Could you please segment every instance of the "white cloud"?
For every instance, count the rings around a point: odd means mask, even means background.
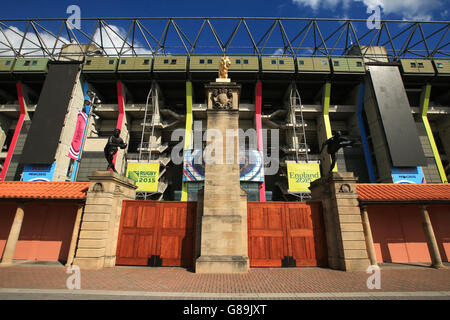
[[[277,50],[273,52],[272,55],[273,56],[280,56],[284,54],[284,50],[280,48],[279,49],[275,49]]]
[[[103,27],[101,34],[98,29],[94,36],[94,41],[99,45],[103,44],[105,51],[109,55],[117,55],[117,52],[128,55],[132,55],[134,53],[131,49],[131,40],[130,36],[124,46],[124,40],[126,39],[127,33],[123,28],[113,25],[108,25],[108,27]],[[136,54],[145,55],[151,55],[152,51],[141,44],[135,41],[134,45]],[[103,40],[103,43],[100,41]]]
[[[61,36],[59,40],[56,44],[56,37],[53,36],[45,32],[39,34],[39,39],[35,33],[28,32],[25,37],[22,47],[21,54],[27,55],[42,55],[43,53],[40,43],[40,40],[50,53],[58,54],[62,46],[66,43],[71,43],[66,39]],[[3,29],[3,33],[0,32],[0,55],[5,56],[14,55],[14,51],[9,47],[12,46],[17,52],[21,46],[24,35],[24,33],[16,27],[10,26],[9,28]]]
[[[334,9],[338,6],[342,5],[344,9],[348,9],[349,8],[352,1],[359,1],[357,0],[292,0],[295,4],[301,5],[308,6],[317,11],[320,7],[325,8],[329,8]]]
[[[122,54],[132,55],[132,51],[130,45],[131,42],[129,38],[123,47],[127,32],[120,27],[113,25],[109,25],[109,28],[102,28],[102,32],[101,37],[98,29],[94,36],[94,40],[99,46],[101,43],[101,39],[103,39],[103,46],[107,55],[115,55],[122,50]],[[45,32],[39,33],[40,40],[35,33],[28,32],[22,46],[21,54],[30,56],[37,55],[43,55],[39,39],[51,54],[58,55],[63,45],[71,42],[62,36],[56,45],[56,38],[50,34]],[[11,46],[18,52],[24,35],[24,32],[14,26],[10,26],[7,28],[3,28],[3,33],[0,31],[0,56],[15,56],[14,51],[10,48]],[[152,51],[136,41],[134,44],[136,53],[142,55],[151,55]],[[47,52],[45,55],[48,56]]]
[[[401,15],[403,19],[420,20],[432,20],[432,11],[443,6],[443,0],[292,0],[292,2],[300,6],[310,7],[314,10],[318,10],[320,8],[327,9],[335,9],[339,6],[341,6],[345,9],[349,8],[352,3],[357,2],[361,2],[368,8],[372,8],[379,6],[383,9],[383,13],[387,15],[394,14]]]

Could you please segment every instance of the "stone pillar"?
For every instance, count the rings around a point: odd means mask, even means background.
[[[78,266],[82,269],[100,269],[104,267],[112,267],[115,265],[116,251],[122,206],[122,200],[134,200],[136,187],[134,181],[119,175],[111,171],[95,171],[89,178],[90,184],[86,199],[83,217],[81,225],[78,244],[73,264]]]
[[[311,183],[312,200],[322,200],[327,245],[328,249],[328,260],[330,268],[348,271],[365,271],[370,264],[367,252],[366,244],[356,190],[356,179],[351,172],[333,172]]]
[[[438,269],[440,268],[444,268],[439,251],[437,243],[432,226],[428,211],[426,206],[421,206],[422,213],[423,225],[425,236],[426,236],[427,244],[432,262],[431,266]]]
[[[4,251],[2,259],[1,266],[7,266],[12,264],[15,251],[16,247],[19,237],[24,217],[24,207],[25,207],[23,203],[18,203],[16,212],[15,216],[7,241]]]
[[[85,205],[80,203],[78,207],[77,213],[74,226],[73,231],[72,237],[69,250],[68,257],[66,264],[66,266],[70,266],[72,263],[74,258],[77,241],[79,235],[79,231],[81,222],[81,218],[84,206]]]
[[[373,240],[370,223],[367,210],[367,206],[362,206],[361,209],[361,214],[364,233],[365,236],[366,246],[367,251],[371,265],[377,265],[377,261],[374,246]]]
[[[247,225],[247,195],[240,187],[240,171],[238,159],[239,141],[238,137],[239,119],[238,103],[240,90],[240,86],[233,83],[222,83],[212,83],[206,86],[208,101],[207,119],[208,141],[205,151],[205,181],[203,193],[199,193],[199,201],[197,237],[198,241],[196,250],[197,256],[195,267],[195,273],[247,273],[249,267]],[[233,137],[228,136],[226,131],[235,133]],[[210,150],[214,145],[214,152]]]

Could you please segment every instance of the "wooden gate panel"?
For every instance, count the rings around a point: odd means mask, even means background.
[[[323,227],[321,207],[319,203],[303,203],[290,203],[286,204],[286,210],[288,225],[287,224],[288,243],[293,261],[289,264],[292,266],[318,266],[323,264],[326,260],[326,245]]]
[[[162,266],[191,266],[193,262],[194,243],[195,237],[194,223],[196,212],[196,206],[194,206],[185,202],[175,202],[161,207],[162,209],[160,238],[158,242],[161,246],[157,249],[157,253],[160,257]]]
[[[275,203],[267,203],[248,202],[248,222],[249,256],[251,267],[312,266],[326,265],[327,261],[327,256],[325,236],[323,225],[322,211],[320,203],[311,202],[311,203],[300,202],[290,203],[279,202]]]
[[[132,201],[124,201],[122,213],[117,252],[116,264],[121,265],[177,266],[192,266],[193,262],[195,233],[196,204],[189,202]]]
[[[157,227],[159,216],[159,211],[156,203],[150,203],[145,206],[139,205],[139,202],[128,201],[124,201],[117,250],[116,264],[133,265],[148,265],[152,250],[155,244],[157,235]]]
[[[266,203],[264,207],[257,203],[248,203],[248,227],[249,251],[250,265],[256,267],[281,267],[283,258],[287,253],[287,245],[284,240],[286,236],[285,223],[286,225],[283,206],[277,203]]]

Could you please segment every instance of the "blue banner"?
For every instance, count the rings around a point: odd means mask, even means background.
[[[393,167],[392,170],[392,174],[393,182],[397,184],[419,184],[426,183],[423,172],[421,167],[407,168],[398,168]]]
[[[52,165],[26,165],[22,176],[22,181],[52,181],[54,174],[56,163],[55,161]]]

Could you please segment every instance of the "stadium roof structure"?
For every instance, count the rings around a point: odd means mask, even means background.
[[[369,46],[384,46],[391,60],[408,57],[420,59],[446,59],[450,56],[449,21],[411,21],[383,20],[373,29],[366,19],[285,18],[250,17],[137,17],[133,18],[80,18],[78,28],[68,19],[0,19],[0,57],[34,57],[38,56],[57,60],[63,55],[62,48],[70,44],[79,46],[79,55],[83,58],[89,55],[122,56],[191,55],[237,55],[270,56],[278,55],[298,57],[303,56],[314,56],[339,57],[348,55],[351,49],[356,46],[363,48],[359,54],[363,56]],[[92,46],[97,50],[91,51]],[[73,56],[73,52],[66,55]]]

